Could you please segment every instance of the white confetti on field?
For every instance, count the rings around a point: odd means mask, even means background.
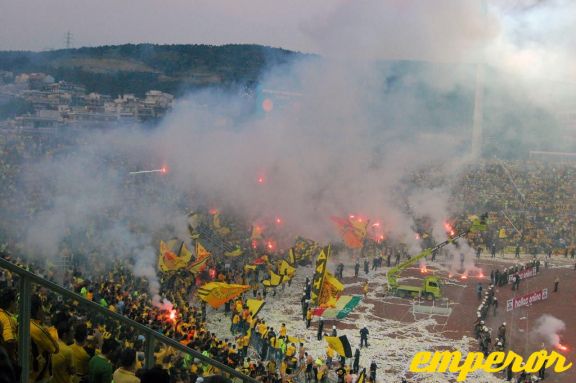
[[[441,327],[435,318],[419,315],[417,320],[411,313],[403,322],[383,317],[375,312],[374,304],[364,301],[344,320],[325,321],[324,332],[330,332],[333,324],[338,328],[338,335],[347,335],[353,351],[360,345],[359,331],[365,324],[369,330],[369,347],[361,349],[360,365],[367,368],[372,360],[378,364],[377,382],[400,382],[400,378],[406,376],[409,382],[428,383],[450,383],[456,381],[456,374],[413,374],[408,372],[409,364],[416,353],[423,351],[446,350],[460,350],[464,356],[470,351],[474,351],[475,339],[464,336],[459,340],[451,339],[439,331],[431,331],[430,329]],[[302,316],[300,302],[306,277],[312,278],[312,267],[299,267],[290,288],[286,287],[284,292],[279,287],[275,297],[268,293],[265,304],[258,317],[265,319],[268,325],[278,330],[283,322],[287,324],[288,335],[303,339],[307,350],[316,358],[326,356],[326,342],[316,340],[317,332],[314,319],[310,329],[306,329]],[[230,318],[224,316],[223,309],[208,313],[208,328],[220,337],[232,339],[230,331]],[[382,299],[383,288],[386,284],[386,267],[375,272],[371,271],[369,275],[369,291],[366,301],[377,301]],[[503,378],[480,371],[469,374],[465,382],[476,383],[493,383],[502,382]],[[362,286],[363,278],[359,282],[347,283],[346,288]],[[351,274],[353,267],[353,263],[346,265],[344,276]],[[411,305],[410,301],[398,299],[398,304],[407,306]],[[365,271],[361,270],[360,278],[364,276]],[[352,358],[348,358],[346,363],[352,363]]]

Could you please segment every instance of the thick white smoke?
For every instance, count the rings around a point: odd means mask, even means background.
[[[566,328],[565,322],[553,316],[545,314],[537,319],[535,329],[533,330],[534,334],[546,342],[550,346],[557,346],[560,342],[560,333],[564,331]]]
[[[292,93],[288,102],[277,102],[269,113],[246,113],[246,100],[235,94],[213,91],[197,92],[180,101],[171,114],[152,132],[133,127],[83,134],[77,147],[65,154],[57,153],[53,159],[27,168],[22,183],[22,205],[27,210],[33,200],[42,202],[12,229],[23,239],[31,253],[51,256],[70,246],[73,251],[112,254],[106,248],[122,256],[141,258],[135,269],[154,283],[150,260],[160,238],[186,237],[185,213],[201,206],[231,209],[247,223],[281,217],[284,232],[326,241],[339,238],[329,217],[356,214],[380,220],[392,237],[410,244],[412,252],[419,249],[413,233],[413,216],[429,215],[437,241],[445,238],[443,223],[450,216],[449,187],[467,161],[470,144],[476,66],[464,64],[486,61],[492,68],[507,68],[509,58],[529,52],[561,52],[574,41],[572,33],[557,41],[558,30],[542,31],[543,24],[529,23],[531,35],[520,29],[523,21],[574,8],[563,0],[519,9],[491,4],[486,13],[478,3],[452,0],[430,2],[394,1],[341,2],[332,12],[301,26],[326,57],[298,61],[280,68],[271,68],[260,80],[257,92],[265,89]],[[571,53],[538,56],[544,73],[550,73],[556,68],[570,68]],[[489,76],[492,89],[520,88],[518,77]],[[487,104],[496,105],[488,117],[493,120],[508,113],[507,100],[487,98]],[[433,167],[432,181],[411,188],[409,180],[416,171],[430,172]],[[166,164],[170,170],[168,175],[129,176],[132,170],[157,169]],[[389,61],[393,59],[417,59],[447,63],[440,65]],[[471,249],[460,248],[470,260]],[[509,134],[523,137],[521,128]],[[560,18],[566,26],[572,15]],[[69,237],[81,239],[72,243],[63,241]],[[521,96],[514,93],[509,99],[516,100]]]

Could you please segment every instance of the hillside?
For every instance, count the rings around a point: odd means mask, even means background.
[[[24,52],[8,51],[0,52],[0,69],[16,73],[29,72],[46,72],[57,79],[83,84],[88,91],[114,95],[125,93],[134,93],[141,96],[149,89],[156,89],[177,95],[187,90],[211,86],[220,86],[253,85],[269,66],[281,65],[304,55],[282,49],[253,45],[229,45],[219,46],[197,45],[177,45],[128,44],[116,46],[108,46],[39,52]]]

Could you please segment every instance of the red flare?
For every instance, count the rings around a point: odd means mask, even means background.
[[[264,182],[264,178],[263,176],[259,176],[257,180],[257,181],[259,184],[263,184]]]
[[[282,222],[281,218],[277,217],[275,220],[276,224],[281,224]]]
[[[380,222],[374,222],[376,223],[372,224],[373,227],[380,227]]]
[[[467,275],[462,275],[461,278],[462,280],[466,280],[468,278]]]
[[[216,215],[218,213],[218,209],[213,208],[209,210],[209,214],[212,215]]]
[[[172,321],[174,321],[176,318],[176,310],[171,310],[169,315],[169,319]]]
[[[272,241],[267,241],[266,245],[267,249],[272,251],[274,248],[274,242]]]
[[[559,349],[561,351],[568,351],[568,347],[563,345],[559,343],[555,345],[555,348]]]
[[[451,223],[445,222],[444,225],[444,227],[447,233],[449,233],[450,236],[454,236],[455,234],[455,232],[453,228],[450,224]]]

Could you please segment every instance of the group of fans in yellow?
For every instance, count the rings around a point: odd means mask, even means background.
[[[329,377],[341,383],[359,383],[376,380],[376,363],[361,367],[359,349],[354,354],[346,336],[337,336],[336,329],[324,329],[324,316],[331,310],[334,318],[342,318],[360,302],[360,296],[343,296],[344,284],[326,269],[331,250],[330,246],[322,247],[313,241],[298,236],[287,253],[275,251],[263,237],[261,228],[254,226],[242,239],[248,246],[229,240],[223,248],[214,238],[232,238],[231,229],[222,224],[220,213],[191,213],[189,222],[190,240],[173,239],[160,242],[157,262],[158,288],[147,278],[134,274],[134,260],[123,258],[106,265],[90,256],[76,258],[66,269],[16,257],[4,250],[3,258],[42,277],[62,284],[82,297],[147,326],[210,358],[225,364],[261,382],[327,382]],[[43,288],[35,287],[32,295],[30,328],[31,336],[29,382],[76,382],[86,383],[179,382],[204,383],[226,381],[233,378],[211,365],[159,342],[155,344],[155,366],[144,366],[146,338],[134,329],[108,317],[88,312],[76,301],[67,299]],[[301,299],[302,319],[309,329],[314,315],[320,319],[314,322],[319,340],[326,339],[326,348],[322,355],[312,355],[304,340],[290,335],[290,322],[275,328],[259,316],[266,301],[277,295],[277,289],[291,289],[298,267],[313,265],[314,274],[306,280]],[[0,268],[0,371],[0,383],[18,381],[19,370],[18,355],[18,276]],[[211,332],[206,324],[214,310],[223,310],[230,321],[230,335]],[[345,223],[339,226],[344,239],[357,242],[366,235],[365,226]],[[363,328],[361,333],[367,347],[368,330]],[[187,244],[196,248],[192,252]]]

